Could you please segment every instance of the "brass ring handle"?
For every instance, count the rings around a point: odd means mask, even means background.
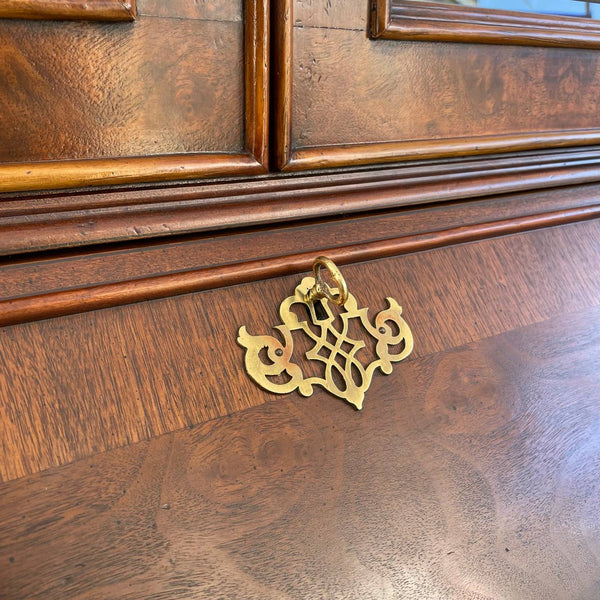
[[[312,303],[320,299],[325,298],[336,305],[343,306],[346,302],[348,298],[348,289],[344,277],[338,268],[332,260],[324,256],[320,256],[314,261],[313,268],[315,279],[315,284],[308,292],[306,296],[306,302]],[[323,279],[321,273],[322,268],[326,268],[337,287],[337,292],[335,295],[329,286]]]

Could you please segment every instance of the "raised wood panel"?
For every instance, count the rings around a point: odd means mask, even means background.
[[[0,474],[7,480],[189,426],[273,400],[273,396],[258,389],[243,371],[242,349],[236,343],[237,328],[244,323],[250,333],[268,333],[277,322],[279,304],[298,283],[299,275],[161,300],[0,328]],[[565,226],[343,267],[350,290],[363,305],[382,309],[387,295],[397,298],[413,330],[416,343],[413,359],[549,318],[562,323],[565,314],[600,303],[599,220]]]
[[[594,106],[600,86],[599,55],[594,50],[578,49],[517,47],[512,45],[476,45],[435,42],[409,42],[369,39],[365,31],[336,27],[334,18],[327,18],[322,26],[304,26],[306,14],[298,24],[294,14],[300,2],[290,0],[278,6],[275,15],[278,77],[276,83],[277,165],[285,171],[404,160],[472,155],[505,151],[597,144],[600,140]]]
[[[442,3],[405,0],[375,0],[372,4],[371,34],[377,38],[402,40],[470,42],[481,42],[485,43],[596,48],[600,47],[600,24],[599,20],[548,15],[441,4]]]
[[[123,21],[130,21],[134,19],[136,14],[135,0],[94,0],[90,1],[82,0],[3,0],[0,4],[0,18],[67,20]]]
[[[74,464],[0,486],[0,537],[1,592],[6,599],[178,598],[313,599],[451,598],[466,600],[595,599],[600,585],[599,486],[600,311],[589,309],[405,363],[389,377],[377,377],[361,414],[319,392],[310,399],[286,398],[188,430],[89,458]]]
[[[98,25],[83,28],[77,23],[40,23],[14,22],[0,23],[5,60],[3,64],[4,79],[11,82],[0,94],[1,133],[0,162],[11,163],[205,152],[239,153],[244,150],[243,112],[244,108],[243,28],[240,22],[217,22],[187,19],[141,18],[136,24],[119,27]]]
[[[292,142],[295,148],[341,144],[374,143],[388,141],[424,141],[517,134],[524,135],[572,129],[593,129],[598,125],[594,101],[600,88],[599,56],[596,52],[502,46],[432,43],[410,44],[385,43],[367,40],[362,32],[295,28],[294,34],[294,80]],[[335,90],[344,80],[349,93],[336,94]]]
[[[232,7],[225,8],[220,19],[152,15],[153,6],[142,6],[144,13],[134,24],[116,25],[6,21],[0,24],[0,46],[4,56],[2,63],[3,79],[9,82],[0,95],[0,191],[58,188],[115,183],[151,181],[263,172],[267,158],[268,69],[268,30],[266,1],[248,0],[234,20],[227,20]]]

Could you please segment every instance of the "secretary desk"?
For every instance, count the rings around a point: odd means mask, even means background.
[[[0,599],[18,599],[319,599],[594,600],[600,593],[600,21],[402,0],[2,0],[0,18]]]

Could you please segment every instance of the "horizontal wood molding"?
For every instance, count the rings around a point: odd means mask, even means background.
[[[480,222],[443,229],[432,230],[390,238],[378,239],[338,246],[329,245],[325,237],[318,250],[286,252],[257,259],[226,261],[208,267],[194,268],[142,278],[100,284],[87,287],[75,287],[29,296],[21,296],[0,300],[0,326],[10,325],[178,295],[309,271],[316,255],[325,254],[341,265],[433,249],[452,245],[593,219],[600,217],[600,203],[535,214],[528,214],[505,219]],[[246,243],[253,242],[250,235]]]
[[[0,164],[0,192],[43,190],[121,184],[220,176],[262,173],[265,168],[251,155],[225,154],[191,154],[88,160],[82,160],[28,163]]]
[[[133,21],[136,15],[135,0],[1,0],[0,5],[0,18],[10,18],[44,20],[81,20],[104,21]]]
[[[244,0],[244,70],[245,90],[244,127],[245,149],[244,153],[213,153],[209,152],[88,159],[65,160],[19,163],[0,163],[0,192],[12,192],[61,189],[174,180],[185,180],[223,176],[260,174],[268,171],[269,51],[269,33],[268,0]]]
[[[421,140],[315,147],[297,149],[292,152],[288,162],[281,168],[285,171],[292,171],[352,165],[363,165],[371,163],[386,163],[401,160],[436,159],[447,157],[475,156],[503,152],[600,144],[600,129],[586,129],[545,132],[538,132],[437,140]]]
[[[417,235],[487,222],[595,205],[600,202],[600,183],[574,188],[559,188],[432,205],[417,206],[338,217],[251,228],[234,229],[155,240],[143,243],[133,242],[101,247],[81,248],[48,253],[7,257],[0,262],[0,297],[4,299],[42,294],[63,289],[87,287],[227,264],[261,260],[303,252],[321,253],[325,247],[338,247]]]
[[[600,24],[599,20],[558,16],[538,15],[520,12],[449,5],[432,2],[414,2],[410,0],[374,0],[372,7],[371,33],[374,38],[406,40],[465,42],[594,48],[600,47]]]
[[[276,223],[334,215],[396,208],[402,206],[488,196],[498,194],[600,181],[600,150],[591,149],[554,152],[526,153],[482,159],[434,161],[348,173],[337,173],[298,177],[283,177],[236,183],[212,183],[129,190],[108,190],[92,193],[5,195],[0,202],[0,255],[42,251],[50,249],[169,236]],[[236,161],[217,164],[216,157],[214,166],[234,170]],[[249,172],[261,168],[249,157],[246,166]],[[182,165],[173,160],[171,169],[178,170]]]

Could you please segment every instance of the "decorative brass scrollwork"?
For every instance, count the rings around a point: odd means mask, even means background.
[[[334,263],[326,257],[318,257],[313,265],[314,277],[305,277],[296,288],[294,295],[286,298],[280,305],[280,316],[283,324],[274,327],[281,333],[282,341],[270,335],[250,335],[245,326],[239,327],[238,342],[246,349],[245,364],[247,372],[256,383],[267,390],[276,393],[289,393],[297,389],[303,396],[311,396],[315,385],[320,385],[332,394],[345,400],[361,410],[365,394],[371,383],[374,372],[379,369],[385,374],[392,373],[392,363],[405,359],[413,350],[413,337],[409,327],[402,317],[402,309],[393,298],[387,298],[388,308],[378,313],[373,324],[367,316],[368,308],[358,308],[356,300],[348,291],[344,278]],[[318,361],[324,365],[322,376],[305,377],[301,367],[292,360],[294,345],[292,333],[299,330],[314,344],[306,353],[306,359],[313,361]],[[364,341],[349,337],[349,326],[351,319],[359,319],[364,329],[374,342],[377,359],[365,366],[357,357],[357,353],[367,345]],[[331,289],[323,279],[321,273],[322,268],[326,268],[337,288]],[[307,310],[308,320],[300,319],[292,309],[302,304]],[[329,302],[342,306],[338,319],[333,314]]]

